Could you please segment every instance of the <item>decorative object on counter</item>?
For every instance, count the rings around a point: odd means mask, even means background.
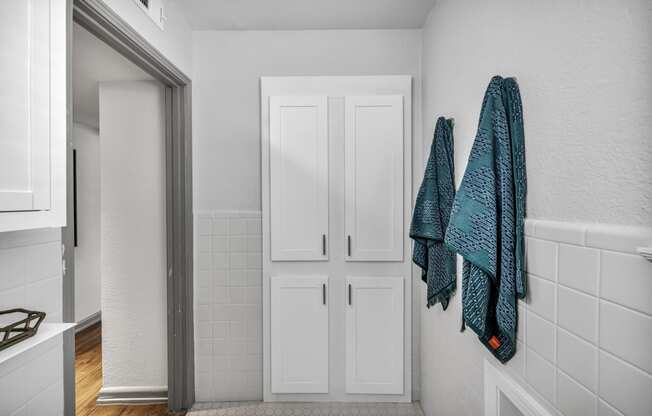
[[[6,318],[13,314],[18,315],[18,319],[12,323],[5,325],[0,322],[4,326],[0,327],[0,351],[29,338],[36,334],[40,325],[46,316],[45,312],[31,311],[20,308],[16,308],[3,311],[0,311],[0,318],[4,317]]]
[[[495,76],[491,81],[484,96],[477,133],[462,182],[455,199],[449,224],[445,238],[446,245],[464,258],[463,277],[463,322],[475,331],[484,345],[502,362],[508,361],[516,352],[517,298],[525,298],[526,286],[523,249],[526,185],[525,156],[522,106],[519,89],[515,79]]]
[[[456,255],[444,246],[444,236],[448,223],[455,194],[453,146],[453,120],[440,117],[437,121],[429,157],[421,186],[418,193],[411,224],[410,236],[414,241],[412,261],[422,269],[422,279],[427,285],[427,308],[439,302],[445,311],[450,299],[456,288]]]

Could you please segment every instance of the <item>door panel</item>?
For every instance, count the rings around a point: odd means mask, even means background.
[[[403,304],[404,279],[400,277],[348,277],[347,282],[346,331],[346,392],[365,394],[403,394],[404,351],[404,341],[403,337],[404,309]]]
[[[328,353],[328,278],[324,276],[299,276],[293,277],[277,276],[271,278],[271,361],[272,393],[328,393],[328,370],[329,366]]]
[[[328,214],[328,142],[327,119],[327,98],[322,96],[306,97],[270,97],[270,190],[271,260],[327,260]]]
[[[0,211],[48,210],[51,206],[51,139],[50,135],[51,121],[51,87],[50,83],[53,61],[51,57],[51,5],[49,0],[8,0],[0,2],[0,36],[2,47],[0,54],[0,77],[4,81],[0,86],[0,123],[3,133],[0,137]],[[66,51],[55,51],[64,55]]]
[[[350,261],[403,261],[403,181],[404,177],[403,158],[403,96],[368,96],[366,97],[346,97],[345,110],[345,199],[346,259]]]

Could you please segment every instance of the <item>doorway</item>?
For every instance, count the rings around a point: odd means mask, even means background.
[[[102,404],[104,413],[120,414],[126,405],[167,403],[165,168],[165,93],[163,85],[75,22],[73,26],[72,68],[73,116],[72,141],[73,160],[73,221],[74,259],[75,293],[75,319],[78,325],[76,340],[76,412],[78,416],[91,414]],[[140,408],[130,413],[139,414]]]
[[[69,109],[68,226],[63,231],[66,267],[64,278],[64,321],[81,323],[82,331],[64,341],[66,414],[93,414],[93,406],[118,404],[138,405],[142,413],[129,409],[129,414],[158,414],[165,408],[175,411],[187,409],[194,403],[192,307],[192,226],[190,110],[190,81],[100,1],[74,0],[70,23],[69,102],[75,105]],[[85,391],[75,390],[75,358],[79,382],[85,377]],[[104,407],[101,414],[121,414],[122,410]]]

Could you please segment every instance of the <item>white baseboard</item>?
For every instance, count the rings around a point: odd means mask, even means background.
[[[78,322],[76,327],[75,328],[75,332],[77,333],[99,322],[101,322],[101,311],[99,311],[83,319]]]
[[[101,388],[96,401],[96,405],[119,405],[152,404],[167,403],[168,399],[168,395],[167,386],[136,386],[134,387],[111,387]]]

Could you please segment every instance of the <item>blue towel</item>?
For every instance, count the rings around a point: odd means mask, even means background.
[[[477,134],[470,154],[466,171],[454,202],[445,240],[446,245],[464,258],[462,303],[464,323],[477,333],[482,343],[502,362],[508,361],[516,352],[517,297],[524,298],[526,293],[523,242],[523,230],[526,187],[522,107],[518,85],[514,79],[496,76],[491,80],[484,97]]]
[[[437,121],[429,158],[415,205],[410,232],[410,237],[414,239],[413,260],[422,270],[422,279],[427,285],[427,308],[439,302],[445,311],[448,305],[449,300],[456,288],[456,268],[455,255],[444,246],[444,233],[447,227],[454,197],[455,197],[452,122],[441,116]]]

